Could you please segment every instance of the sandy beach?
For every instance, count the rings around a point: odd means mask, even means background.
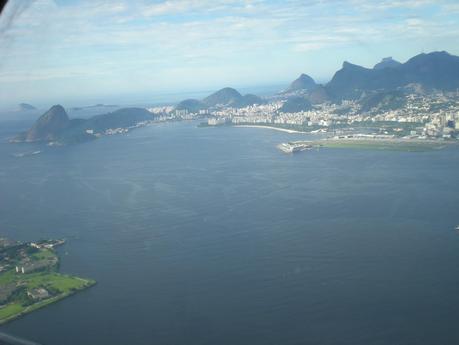
[[[308,132],[294,130],[276,127],[271,126],[255,125],[235,125],[232,127],[236,127],[255,128],[261,128],[274,130],[288,133],[293,134],[308,134]]]

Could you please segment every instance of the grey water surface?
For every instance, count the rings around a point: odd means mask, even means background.
[[[393,345],[397,344],[436,345],[459,344],[459,234],[453,229],[459,222],[459,149],[454,147],[439,151],[413,153],[348,149],[321,149],[290,155],[283,154],[274,147],[280,142],[304,137],[265,129],[247,128],[198,128],[193,121],[149,126],[124,135],[105,137],[93,142],[67,147],[48,147],[36,144],[6,144],[10,131],[3,129],[0,147],[0,235],[25,241],[47,238],[65,238],[69,241],[60,250],[62,272],[96,279],[98,284],[90,289],[1,327],[1,331],[48,345],[127,345],[216,345],[291,345],[304,344]],[[17,156],[36,151],[40,154]]]

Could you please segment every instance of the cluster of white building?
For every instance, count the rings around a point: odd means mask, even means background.
[[[172,106],[160,106],[146,109],[155,115],[155,119],[146,123],[139,123],[135,127],[147,125],[149,123],[206,118],[208,125],[213,126],[228,124],[266,124],[284,126],[295,126],[320,128],[324,130],[357,126],[364,126],[367,122],[376,127],[380,124],[381,133],[387,133],[387,126],[391,127],[391,133],[404,132],[408,131],[412,135],[449,138],[455,136],[459,131],[459,97],[445,96],[441,94],[427,96],[415,95],[406,96],[406,104],[401,108],[394,110],[374,109],[369,113],[362,113],[360,103],[355,101],[344,101],[340,104],[333,104],[327,103],[316,105],[311,110],[292,113],[284,113],[280,111],[284,101],[276,100],[266,104],[254,105],[241,108],[222,107],[210,110],[204,109],[193,113],[185,109],[176,109]],[[123,133],[130,129],[122,128],[108,129],[104,134],[109,135]],[[89,134],[97,135],[93,130],[87,130]]]
[[[294,113],[285,113],[279,112],[283,102],[277,101],[269,104],[252,106],[238,109],[226,108],[212,112],[212,117],[208,119],[208,125],[219,125],[227,123],[238,124],[272,124],[281,125],[330,127],[335,125],[348,126],[364,122],[373,123],[376,127],[378,123],[385,126],[392,123],[394,132],[401,131],[403,126],[410,124],[410,129],[417,126],[418,130],[411,130],[410,135],[418,135],[449,138],[454,136],[459,130],[459,103],[440,96],[423,96],[409,95],[407,99],[406,105],[400,109],[369,113],[360,113],[360,107],[358,103],[353,101],[343,101],[340,105],[332,104],[323,104],[315,106],[313,110]]]

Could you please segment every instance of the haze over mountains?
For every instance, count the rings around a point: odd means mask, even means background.
[[[264,103],[264,100],[257,96],[252,94],[241,95],[238,91],[233,88],[226,87],[206,97],[202,100],[192,99],[188,99],[181,102],[176,106],[176,110],[187,110],[190,112],[197,112],[197,111],[214,107],[228,107],[239,108],[249,106],[255,104],[260,104]]]
[[[387,91],[405,87],[411,84],[417,84],[430,91],[436,90],[447,91],[455,91],[459,86],[459,57],[451,55],[444,51],[425,54],[420,54],[410,59],[406,62],[402,64],[398,64],[391,62],[383,61],[383,65],[375,65],[376,68],[370,69],[347,62],[343,63],[342,69],[336,72],[332,79],[325,87],[330,98],[335,101],[339,101],[345,99],[356,99],[360,97],[363,92],[374,91]]]
[[[340,102],[345,99],[352,100],[357,100],[374,93],[398,90],[409,92],[416,90],[424,90],[428,92],[436,91],[456,91],[459,87],[459,58],[444,51],[425,54],[420,54],[403,63],[398,62],[391,57],[384,58],[372,68],[367,68],[344,61],[342,68],[336,72],[331,80],[324,85],[318,84],[308,75],[303,73],[280,95],[286,99],[294,97],[293,101],[286,105],[285,109],[309,109],[310,104],[318,104],[326,102]],[[264,100],[254,95],[247,95],[243,96],[233,88],[224,88],[202,100],[186,100],[179,103],[176,109],[186,109],[192,112],[219,106],[239,108],[255,104],[261,104]],[[291,104],[299,105],[299,96],[305,98],[308,102],[303,102],[303,106],[299,108]]]
[[[373,97],[371,101],[366,100],[370,105],[377,99],[383,100],[399,98],[399,94],[391,91],[399,91],[407,93],[418,91],[430,92],[437,91],[456,91],[459,87],[459,57],[447,53],[443,51],[426,54],[420,54],[403,63],[398,62],[390,57],[384,58],[372,68],[367,68],[344,61],[342,68],[334,74],[333,78],[325,85],[316,84],[312,78],[305,74],[296,79],[283,94],[287,97],[293,97],[302,96],[313,104],[328,102],[339,103],[343,100],[359,100],[374,94],[382,93],[382,95]],[[401,101],[396,99],[395,104]]]
[[[25,111],[36,110],[36,109],[33,105],[26,103],[20,103],[18,106],[18,110],[21,111]]]
[[[390,110],[404,105],[404,94],[421,90],[426,92],[439,91],[457,91],[459,87],[459,57],[451,55],[444,51],[418,55],[401,64],[391,58],[385,58],[371,69],[345,62],[340,70],[336,72],[331,81],[324,85],[317,84],[309,75],[302,74],[285,90],[272,98],[285,101],[279,111],[292,113],[311,110],[315,104],[327,102],[339,103],[343,100],[359,100],[362,112],[373,109]],[[20,134],[13,140],[17,142],[52,141],[67,143],[86,141],[95,137],[93,132],[103,132],[110,129],[132,127],[142,122],[153,120],[158,116],[143,108],[123,108],[113,112],[94,116],[88,119],[70,119],[62,106],[58,105],[52,107],[36,121],[30,130]],[[202,110],[209,110],[223,108],[240,108],[268,102],[269,98],[264,99],[252,94],[243,95],[233,88],[226,87],[200,100],[190,98],[175,105],[175,110],[185,110],[190,113],[198,113]]]
[[[29,142],[38,141],[49,141],[56,140],[63,131],[70,126],[70,120],[64,108],[59,105],[55,105],[50,108],[46,113],[42,115],[28,131],[19,135],[16,139]]]
[[[311,90],[316,89],[317,85],[313,78],[305,74],[301,74],[299,78],[298,78],[292,82],[286,92],[290,92],[300,90]]]
[[[392,68],[397,67],[401,65],[401,63],[395,60],[392,57],[382,58],[381,62],[378,63],[372,68],[376,70],[387,68]]]

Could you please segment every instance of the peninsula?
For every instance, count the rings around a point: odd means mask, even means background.
[[[338,136],[314,140],[300,140],[280,143],[277,148],[283,152],[288,153],[294,153],[312,149],[329,148],[351,148],[360,149],[381,150],[394,151],[419,152],[443,149],[449,145],[457,145],[457,142],[449,141],[443,141],[432,139],[402,138],[380,135],[375,135],[355,134],[357,135]]]
[[[0,324],[6,323],[33,311],[58,301],[95,284],[94,280],[62,274],[58,272],[59,258],[55,251],[55,247],[64,243],[64,240],[46,240],[35,242],[23,243],[0,238]]]

